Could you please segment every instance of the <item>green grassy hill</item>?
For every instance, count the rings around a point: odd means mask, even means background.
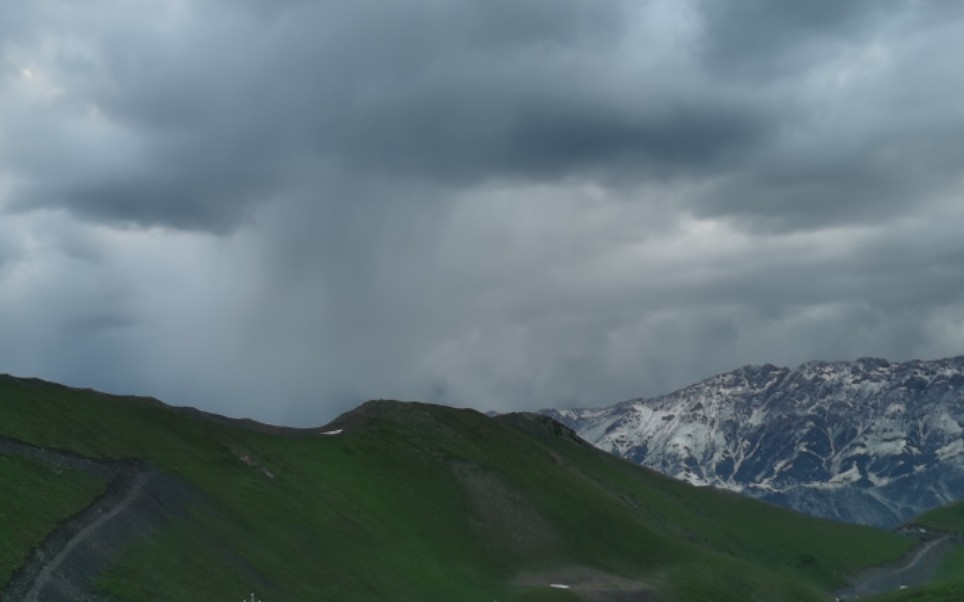
[[[727,493],[690,487],[595,450],[549,419],[524,413],[490,418],[476,412],[423,404],[380,401],[367,403],[323,429],[293,430],[217,418],[139,398],[118,397],[31,380],[0,376],[0,436],[96,458],[137,458],[192,490],[177,517],[126,545],[95,582],[100,594],[120,600],[238,600],[254,591],[265,602],[300,600],[476,601],[653,600],[829,600],[829,592],[850,572],[900,556],[914,542],[898,535],[810,518]],[[0,453],[0,483],[17,483],[17,494],[0,494],[0,525],[6,534],[11,515],[30,526],[21,536],[0,538],[0,584],[48,530],[101,492],[105,483],[67,470],[51,475],[46,467]],[[553,582],[573,585],[569,590],[548,587]]]

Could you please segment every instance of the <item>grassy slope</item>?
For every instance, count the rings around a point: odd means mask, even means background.
[[[813,519],[731,495],[689,487],[601,453],[569,437],[558,425],[526,414],[490,419],[472,411],[394,402],[373,402],[338,420],[341,436],[251,430],[173,410],[149,401],[74,390],[47,383],[0,377],[0,434],[93,456],[142,457],[190,482],[208,501],[194,509],[194,518],[169,527],[151,539],[134,545],[100,581],[106,592],[128,600],[238,598],[254,590],[263,600],[574,600],[571,592],[513,585],[517,577],[586,567],[651,583],[683,600],[817,600],[847,572],[898,556],[910,543],[896,535]]]
[[[13,571],[25,561],[29,552],[39,544],[45,536],[57,523],[81,510],[105,490],[106,484],[92,477],[66,469],[55,469],[18,457],[0,455],[0,533],[2,537],[0,548],[0,586],[8,581]]]

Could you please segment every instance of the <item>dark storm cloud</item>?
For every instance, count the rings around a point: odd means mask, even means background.
[[[959,235],[964,79],[958,74],[963,10],[946,3],[702,1],[508,0],[157,2],[149,7],[106,0],[81,4],[55,1],[13,4],[0,9],[0,337],[0,368],[289,423],[318,422],[368,397],[404,397],[488,408],[587,405],[666,391],[740,364],[881,355],[894,359],[954,355],[964,346],[964,246]]]
[[[765,2],[707,2],[686,15],[701,28],[699,36],[666,51],[669,58],[649,65],[644,37],[664,25],[629,4],[573,0],[551,3],[389,3],[305,2],[276,5],[217,3],[172,6],[149,19],[132,11],[97,20],[55,3],[18,19],[29,23],[15,39],[28,46],[31,36],[80,34],[81,39],[52,49],[47,66],[64,88],[55,103],[27,110],[4,129],[18,144],[4,148],[3,157],[21,181],[15,207],[61,206],[92,218],[221,231],[232,228],[255,207],[291,192],[318,170],[333,166],[355,175],[412,178],[459,188],[492,178],[550,181],[562,177],[588,177],[617,182],[720,176],[697,209],[711,215],[759,216],[770,228],[810,227],[898,211],[923,186],[945,185],[962,166],[958,131],[939,118],[909,128],[893,115],[919,112],[934,116],[957,109],[897,93],[911,65],[839,92],[843,96],[812,98],[823,84],[811,82],[813,69],[856,54],[872,42],[902,50],[903,41],[889,24],[904,19],[910,33],[921,34],[946,17],[903,2],[886,12],[878,2],[802,2],[788,8]],[[925,90],[957,68],[949,59],[917,57],[931,62]],[[881,123],[863,124],[862,112],[880,112]]]
[[[520,122],[513,138],[501,154],[509,159],[503,169],[511,174],[513,167],[522,173],[546,173],[555,176],[583,168],[601,175],[636,179],[644,177],[670,177],[685,174],[706,174],[732,164],[748,148],[754,147],[766,134],[766,119],[751,111],[751,107],[730,106],[680,99],[664,101],[664,106],[650,114],[621,114],[606,106],[584,106],[568,110],[564,107],[556,108],[548,101],[539,113],[534,111]]]
[[[704,215],[739,218],[744,227],[783,230],[823,228],[835,224],[879,223],[919,210],[921,205],[954,193],[960,183],[964,157],[959,141],[964,133],[959,105],[951,100],[964,91],[953,57],[957,51],[964,12],[953,6],[906,2],[885,6],[879,3],[799,3],[786,10],[768,3],[707,3],[707,30],[705,38],[717,76],[728,77],[727,64],[741,71],[738,77],[757,82],[771,105],[781,104],[769,136],[742,165],[714,181],[696,207]]]
[[[814,68],[849,69],[832,63],[858,53],[872,40],[892,50],[903,50],[901,34],[922,34],[946,17],[903,2],[886,12],[878,2],[804,2],[785,7],[765,2],[706,2],[686,16],[700,27],[699,35],[666,51],[669,58],[649,65],[644,37],[664,24],[625,3],[570,0],[550,3],[471,2],[394,4],[318,3],[173,5],[148,19],[128,7],[117,16],[97,19],[55,2],[13,20],[25,24],[13,38],[26,47],[47,35],[56,40],[44,66],[62,89],[54,102],[25,108],[3,128],[16,145],[4,145],[3,158],[20,183],[12,204],[19,207],[60,206],[89,217],[223,231],[231,228],[255,206],[284,195],[330,165],[359,176],[403,177],[458,187],[494,178],[546,181],[575,176],[613,181],[717,177],[698,209],[712,215],[772,218],[779,228],[885,215],[922,188],[949,184],[964,162],[956,123],[940,117],[958,109],[897,91],[914,65],[904,64],[871,80],[813,98],[830,84],[812,81]],[[931,58],[924,90],[953,75],[953,60]],[[780,74],[759,62],[788,59]],[[906,123],[915,112],[932,117],[928,123]],[[736,88],[730,81],[729,66],[743,70]],[[880,120],[869,125],[861,114],[877,112]],[[907,31],[889,26],[903,18]]]
[[[340,2],[291,4],[267,14],[242,12],[234,4],[182,6],[149,20],[123,14],[90,24],[82,45],[56,48],[47,66],[62,83],[62,96],[43,109],[30,109],[7,130],[20,144],[5,150],[4,159],[24,181],[16,202],[20,207],[63,206],[88,217],[221,230],[231,226],[252,206],[284,193],[318,165],[336,164],[361,176],[383,174],[463,185],[492,177],[555,178],[584,171],[621,176],[679,175],[680,171],[707,169],[738,155],[765,135],[765,108],[703,95],[682,81],[655,88],[646,81],[652,73],[618,51],[630,33],[631,9],[624,3],[569,1],[548,3],[469,2],[360,5]],[[64,118],[79,120],[84,125],[65,132]]]
[[[902,7],[893,2],[888,11],[878,2],[871,0],[856,0],[848,2],[837,2],[833,0],[806,0],[787,5],[759,0],[703,0],[699,3],[700,11],[704,18],[706,35],[701,49],[705,60],[728,77],[738,76],[753,79],[787,76],[787,71],[809,67],[816,55],[832,52],[843,45],[856,42],[874,32],[868,30],[880,18]]]

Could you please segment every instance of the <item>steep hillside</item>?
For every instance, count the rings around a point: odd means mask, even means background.
[[[844,521],[890,527],[930,509],[964,497],[964,357],[936,361],[897,363],[867,358],[853,362],[810,362],[793,370],[769,365],[741,368],[658,398],[630,400],[604,409],[544,412],[575,429],[583,438],[600,448],[691,483],[728,489],[815,515]]]
[[[3,586],[7,600],[24,591],[36,591],[40,600],[57,600],[56,592],[83,590],[89,599],[116,600],[240,599],[254,592],[261,600],[518,600],[824,600],[849,572],[900,556],[913,542],[899,535],[811,518],[727,493],[691,487],[596,450],[560,424],[540,416],[519,413],[491,419],[476,412],[415,403],[370,402],[321,429],[281,429],[170,408],[153,400],[115,397],[36,381],[0,376],[0,435],[48,455],[34,457],[0,446],[0,479],[30,487],[38,529],[54,534],[38,544],[36,530],[26,539],[0,539],[0,556],[12,566],[28,565],[37,546],[58,563],[45,582]],[[24,476],[49,472],[60,454],[85,456],[113,471],[99,477],[68,466],[49,479]],[[20,496],[0,496],[0,519],[19,508]],[[45,487],[67,490],[59,502],[47,502]],[[77,510],[93,499],[104,506],[87,516]],[[94,564],[85,553],[70,554],[87,546],[102,554]]]

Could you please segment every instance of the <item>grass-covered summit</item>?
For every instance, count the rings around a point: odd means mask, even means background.
[[[111,559],[87,577],[96,596],[120,600],[239,600],[253,591],[263,601],[444,600],[825,600],[846,575],[864,566],[898,557],[912,542],[895,534],[815,519],[729,494],[684,485],[596,450],[549,418],[521,413],[490,418],[474,411],[417,403],[373,400],[320,429],[284,429],[219,418],[141,398],[119,397],[4,376],[0,380],[0,435],[29,445],[140,468],[142,492],[129,488],[121,492],[131,507],[115,519],[135,526],[95,529],[87,538],[110,537]],[[0,540],[0,582],[30,557],[31,550],[69,517],[78,513],[111,486],[107,479],[0,450],[0,481],[19,485],[0,492],[0,528],[16,522],[29,527],[20,537]],[[136,511],[151,513],[152,519],[139,522]]]

